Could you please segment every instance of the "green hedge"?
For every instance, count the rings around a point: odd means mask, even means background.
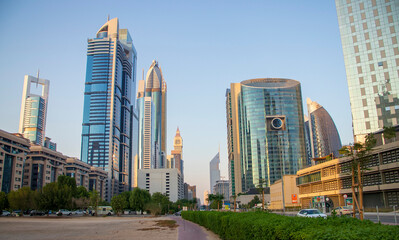
[[[259,212],[248,212],[242,213],[226,212],[204,211],[183,211],[181,216],[185,219],[196,223],[203,226],[219,235],[221,239],[230,239],[228,240],[242,239],[336,239],[399,239],[399,226],[393,226],[376,224],[368,220],[362,221],[348,217],[329,217],[328,219],[316,218],[289,217],[271,213]]]

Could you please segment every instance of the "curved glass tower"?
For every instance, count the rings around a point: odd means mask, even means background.
[[[132,42],[132,39],[127,29],[119,29],[119,23],[117,17],[106,22],[98,31],[95,38],[88,40],[87,60],[82,131],[81,156],[81,160],[88,163],[93,166],[100,167],[108,172],[108,185],[106,194],[106,198],[109,202],[112,196],[128,188],[129,180],[130,149],[132,104],[134,106],[134,99],[132,99],[132,92],[135,92],[135,79],[137,54]]]
[[[154,60],[151,65],[147,73],[146,80],[139,80],[139,87],[137,97],[137,104],[139,119],[139,153],[138,155],[141,169],[165,168],[166,156],[166,106],[166,83],[163,77],[161,69],[158,64],[158,62]]]
[[[339,134],[334,122],[329,114],[321,105],[316,102],[312,101],[308,98],[307,101],[307,105],[309,116],[309,136],[311,147],[312,158],[318,158],[326,156],[333,153],[333,156],[338,157],[339,153],[338,152],[342,147],[342,146]]]
[[[263,179],[268,187],[285,174],[294,174],[306,164],[306,159],[303,110],[300,83],[296,80],[273,78],[250,79],[239,83],[233,83],[226,96],[227,118],[229,153],[229,163],[235,166],[229,166],[230,171],[235,171],[229,174],[234,186],[232,194],[236,194],[257,186]]]

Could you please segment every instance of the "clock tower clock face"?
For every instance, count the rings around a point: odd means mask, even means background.
[[[175,143],[176,145],[180,144],[180,140],[177,139],[176,141],[175,139]]]

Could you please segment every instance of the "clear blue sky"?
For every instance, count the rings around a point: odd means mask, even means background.
[[[68,156],[80,157],[81,130],[86,62],[87,39],[94,37],[96,32],[106,21],[108,15],[120,18],[120,27],[129,30],[138,53],[138,68],[137,79],[141,79],[142,69],[147,71],[153,59],[158,60],[168,85],[168,147],[169,151],[178,125],[184,142],[185,180],[192,185],[197,185],[197,194],[203,202],[203,191],[209,189],[209,162],[216,153],[220,143],[221,159],[221,175],[227,177],[227,159],[225,103],[225,92],[231,83],[260,77],[291,78],[301,82],[304,106],[308,97],[324,106],[337,125],[343,145],[352,142],[351,114],[339,30],[334,1],[307,0],[273,1],[159,1],[17,1],[2,0],[0,4],[0,22],[1,28],[0,57],[0,129],[10,132],[18,132],[23,80],[25,74],[35,75],[40,67],[40,76],[51,81],[46,135],[57,142],[59,151]]]

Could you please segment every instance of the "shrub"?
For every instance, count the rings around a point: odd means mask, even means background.
[[[237,240],[240,239],[399,239],[399,226],[392,226],[376,224],[368,220],[360,221],[361,220],[345,217],[329,217],[328,219],[318,218],[311,218],[291,217],[262,212],[247,212],[243,213],[225,212],[219,212],[183,211],[181,216],[185,219],[196,223],[203,226],[219,235],[221,239]]]

